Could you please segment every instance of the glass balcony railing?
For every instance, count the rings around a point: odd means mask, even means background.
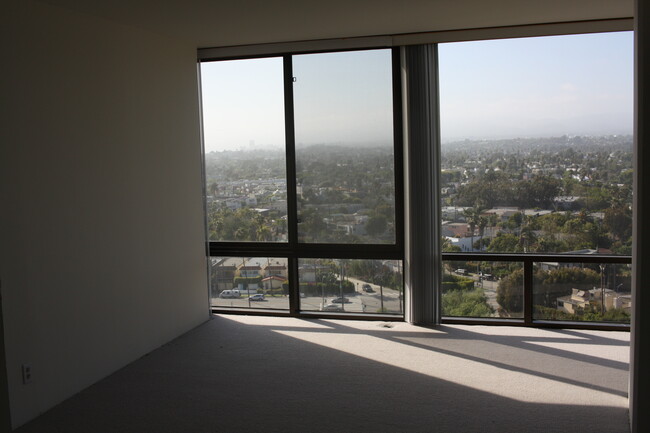
[[[607,255],[529,254],[495,254],[443,253],[442,304],[443,317],[451,319],[497,319],[528,324],[541,323],[558,323],[574,322],[578,324],[629,325],[632,307],[631,294],[631,257]]]

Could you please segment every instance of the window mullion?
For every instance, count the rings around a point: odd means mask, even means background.
[[[283,55],[284,86],[285,137],[286,163],[287,207],[287,218],[288,240],[289,250],[295,252],[298,244],[297,192],[296,177],[295,129],[293,83],[294,81],[292,55]],[[288,259],[289,281],[289,305],[290,314],[295,315],[299,314],[300,307],[299,302],[299,289],[298,258],[295,254],[291,254]]]

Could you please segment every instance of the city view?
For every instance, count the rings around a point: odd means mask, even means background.
[[[440,126],[441,144],[439,207],[442,250],[446,254],[441,277],[443,316],[512,319],[524,318],[524,302],[532,303],[533,320],[580,321],[630,323],[631,264],[607,257],[629,257],[632,249],[632,228],[631,33],[618,33],[439,44]],[[396,245],[396,201],[404,192],[396,190],[390,49],[292,56],[295,140],[295,172],[288,174],[284,139],[282,58],[252,59],[202,65],[205,111],[216,123],[206,122],[205,174],[208,235],[211,242],[289,243],[289,224],[296,224],[300,244],[367,245]],[[368,260],[357,258],[298,259],[299,308],[303,311],[404,314],[403,265],[399,260]],[[289,309],[289,277],[287,257],[211,257],[212,302],[215,307]],[[297,215],[291,216],[288,207],[287,176],[295,176]],[[531,273],[532,298],[524,300],[524,272]],[[565,255],[579,256],[569,262]]]
[[[453,142],[442,147],[441,200],[443,251],[450,252],[600,254],[630,255],[632,239],[632,136],[570,137]],[[572,263],[550,261],[535,263],[533,293],[536,319],[630,321],[630,269],[627,265]],[[523,267],[521,262],[503,262],[446,261],[443,282],[443,312],[452,316],[518,318],[523,316]]]
[[[565,137],[451,143],[442,147],[441,200],[443,251],[450,252],[608,254],[629,255],[631,250],[632,136],[574,137]],[[394,240],[394,203],[390,154],[383,148],[348,149],[338,146],[308,149],[315,163],[310,165],[309,182],[298,182],[298,193],[308,216],[301,223],[301,231],[317,239],[336,242],[379,243]],[[206,155],[210,240],[287,242],[286,182],[284,174],[285,155],[280,151],[232,151]],[[535,318],[558,320],[589,320],[628,321],[630,305],[630,269],[627,265],[550,262],[535,263]],[[501,262],[445,261],[443,280],[443,313],[452,316],[518,318],[523,315],[523,268],[521,262]],[[307,298],[300,299],[304,310],[326,308],[337,311],[328,298],[354,294],[368,296],[364,283],[377,290],[378,273],[347,265],[340,285],[340,260],[323,260],[310,264],[301,262],[301,293],[320,302],[310,304]],[[248,306],[245,294],[254,289],[266,295],[270,308],[288,308],[288,299],[277,304],[272,295],[288,295],[286,259],[282,260],[282,271],[276,274],[264,268],[264,259],[213,261],[220,291],[237,287],[242,298],[225,301],[215,291],[215,305]],[[233,281],[250,260],[257,263],[249,284]],[[392,282],[383,296],[399,300],[402,285]],[[390,271],[401,276],[399,265],[390,261],[369,261]],[[373,310],[400,313],[400,302],[393,306],[387,306]],[[364,308],[351,305],[345,311],[366,312]],[[309,283],[320,283],[321,293],[309,287]],[[272,277],[272,284],[260,284],[263,279]],[[223,280],[227,268],[233,277]]]

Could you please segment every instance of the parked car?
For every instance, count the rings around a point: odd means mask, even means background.
[[[249,300],[252,301],[264,301],[265,299],[265,298],[264,294],[256,294],[249,296]]]
[[[239,290],[233,289],[232,290],[228,289],[227,290],[223,290],[219,295],[220,298],[239,298],[241,295]]]
[[[321,311],[343,311],[342,307],[341,306],[336,304],[330,303],[331,304],[327,304],[321,307]]]
[[[338,297],[331,300],[332,305],[333,304],[337,304],[348,303],[350,302],[349,298],[343,297],[344,298]]]
[[[368,293],[374,293],[374,289],[372,288],[370,284],[366,283],[365,285],[364,283],[362,287],[363,291],[364,291]]]

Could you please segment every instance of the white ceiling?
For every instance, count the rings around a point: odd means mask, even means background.
[[[39,0],[42,2],[97,16],[188,42],[198,47],[210,47],[364,36],[387,35],[433,31],[616,18],[629,18],[633,16],[634,0],[324,0],[113,0]]]

